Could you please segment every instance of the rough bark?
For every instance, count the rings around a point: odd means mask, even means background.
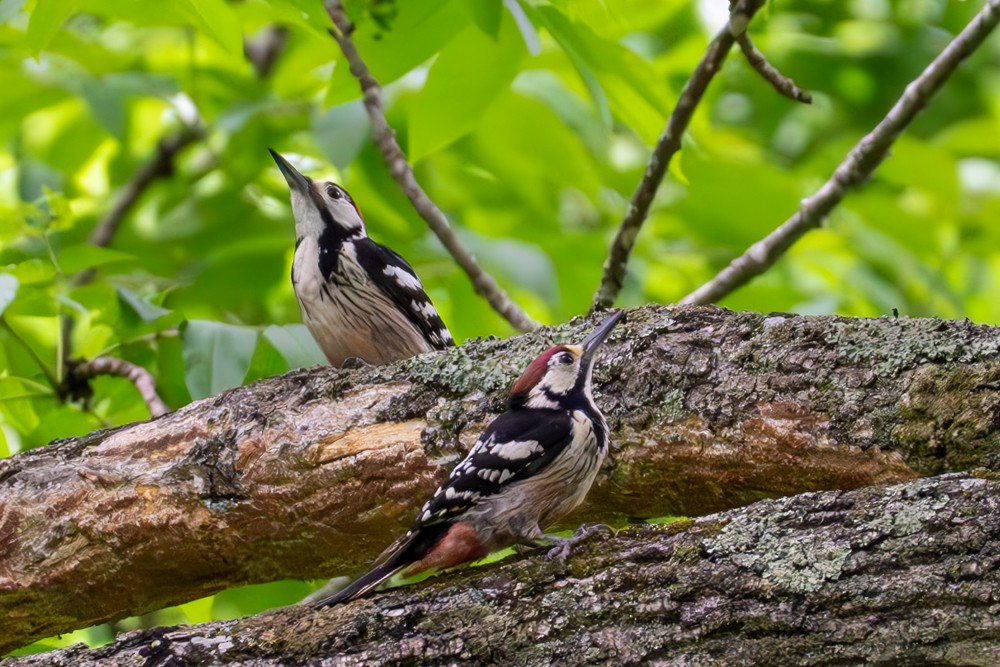
[[[324,367],[294,372],[198,402],[158,419],[63,442],[0,461],[0,652],[56,633],[184,602],[235,585],[294,577],[309,578],[356,573],[408,524],[418,507],[501,407],[505,387],[550,340],[579,340],[590,327],[578,319],[564,326],[511,338],[471,341],[456,350],[431,354],[389,366],[346,371]],[[632,311],[611,339],[595,373],[596,393],[613,429],[611,464],[584,506],[566,525],[596,520],[621,524],[630,517],[707,514],[771,497],[818,489],[840,489],[976,466],[998,469],[1000,405],[1000,329],[935,320],[819,318],[732,312],[711,308],[649,307]]]
[[[287,608],[240,620],[140,631],[123,635],[112,645],[93,650],[81,646],[8,662],[9,667],[39,665],[242,665],[258,667],[295,664],[350,665],[716,665],[994,665],[1000,662],[1000,617],[997,613],[1000,554],[1000,483],[990,479],[954,474],[891,486],[815,493],[759,503],[696,520],[656,526],[644,525],[585,541],[565,563],[546,560],[537,554],[446,575],[413,587],[399,588],[348,605],[316,611],[303,607]]]

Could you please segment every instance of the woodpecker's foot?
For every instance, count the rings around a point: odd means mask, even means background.
[[[588,539],[595,534],[603,532],[613,536],[614,530],[605,524],[592,524],[583,526],[576,531],[572,537],[566,538],[555,536],[546,535],[545,539],[556,545],[546,553],[546,560],[558,559],[562,563],[566,560],[576,545]]]
[[[354,369],[363,368],[372,365],[364,359],[359,357],[352,356],[345,358],[341,365],[341,369]]]

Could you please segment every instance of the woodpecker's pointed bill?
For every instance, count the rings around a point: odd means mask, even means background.
[[[296,243],[292,271],[293,286],[306,325],[331,364],[341,366],[348,358],[357,358],[372,364],[382,364],[454,345],[451,335],[412,268],[400,255],[369,238],[360,208],[343,188],[332,182],[314,180],[302,174],[277,152],[269,150],[290,189],[292,209],[296,224]]]
[[[269,147],[269,151],[290,188],[294,190],[304,193],[308,191],[311,180],[299,172],[281,155]]]
[[[409,531],[385,551],[374,568],[338,593],[316,604],[318,608],[359,598],[399,572],[407,576],[456,566],[482,557],[495,550],[519,543],[557,542],[566,539],[545,535],[543,530],[578,506],[590,489],[608,450],[608,426],[592,397],[591,376],[597,351],[624,316],[618,311],[606,319],[581,345],[556,345],[533,360],[511,389],[507,411],[493,420],[464,460],[453,469],[448,479],[424,505]]]

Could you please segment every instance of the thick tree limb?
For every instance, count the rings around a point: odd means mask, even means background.
[[[579,322],[506,340],[473,340],[460,348],[384,366],[348,371],[324,367],[294,372],[201,401],[152,421],[62,442],[0,461],[0,652],[41,637],[182,602],[235,585],[291,577],[314,578],[358,572],[398,534],[499,409],[506,386],[550,340],[581,340],[591,327]],[[612,427],[611,464],[581,509],[565,525],[597,520],[621,523],[628,517],[705,514],[769,497],[817,489],[848,488],[978,465],[1000,471],[1000,330],[959,321],[846,319],[731,313],[719,309],[656,307],[632,310],[608,342],[595,374],[596,395]]]
[[[416,180],[413,170],[395,139],[395,133],[389,125],[382,106],[380,86],[370,72],[351,38],[354,27],[348,18],[339,0],[326,0],[325,7],[336,29],[330,31],[343,53],[351,72],[360,84],[363,95],[363,103],[371,121],[374,139],[388,167],[390,173],[414,207],[469,278],[477,294],[485,298],[494,310],[521,332],[535,330],[539,325],[502,289],[494,278],[478,264],[475,258],[461,243],[441,209],[433,202]]]
[[[681,302],[687,304],[706,304],[716,302],[767,270],[805,233],[817,227],[850,190],[865,181],[885,158],[892,144],[947,80],[963,60],[979,47],[1000,21],[1000,0],[989,0],[983,8],[965,28],[917,78],[907,86],[902,96],[875,129],[857,143],[827,182],[812,196],[803,200],[797,212],[765,238],[755,243],[709,281],[686,296]]]
[[[737,36],[743,33],[753,16],[763,4],[763,0],[738,0],[732,4],[729,21],[710,43],[704,55],[685,85],[661,135],[652,151],[644,174],[632,197],[627,212],[613,240],[604,264],[602,279],[593,303],[593,309],[607,308],[613,305],[623,285],[629,257],[639,232],[648,215],[651,204],[673,156],[681,149],[681,139],[710,82],[721,68]]]
[[[9,661],[10,667],[167,664],[270,666],[291,664],[382,665],[518,664],[523,665],[789,665],[876,664],[993,665],[1000,661],[1000,623],[994,610],[1000,573],[1000,483],[991,479],[950,475],[893,486],[818,493],[767,501],[690,522],[630,528],[614,537],[589,538],[564,565],[535,555],[447,574],[425,583],[378,594],[369,599],[320,611],[295,606],[239,620],[130,632],[111,645],[92,650],[81,646]]]

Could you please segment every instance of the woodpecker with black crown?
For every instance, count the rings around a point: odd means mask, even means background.
[[[347,192],[335,183],[314,180],[300,173],[275,150],[269,150],[289,186],[296,231],[296,241],[292,272],[293,286],[306,326],[331,364],[340,367],[348,360],[358,359],[371,364],[383,364],[454,345],[452,337],[411,266],[397,253],[369,238],[360,209]]]
[[[397,573],[407,577],[448,568],[482,558],[490,552],[516,544],[557,544],[550,554],[564,556],[575,539],[547,535],[542,531],[579,505],[586,496],[607,454],[610,429],[592,396],[592,373],[597,351],[624,314],[618,310],[599,325],[581,345],[555,345],[537,357],[511,387],[506,411],[490,424],[465,459],[454,468],[449,477],[422,508],[409,531],[392,544],[378,559],[374,568],[337,593],[314,604],[320,607],[346,602],[363,596]]]

